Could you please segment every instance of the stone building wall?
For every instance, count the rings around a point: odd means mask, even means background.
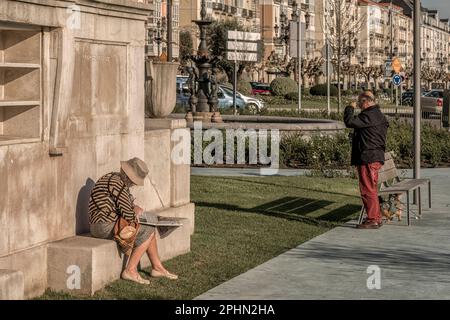
[[[16,124],[18,133],[24,131],[24,136],[12,138],[0,135],[0,269],[11,269],[23,271],[25,281],[25,293],[27,297],[39,295],[46,289],[46,243],[87,232],[86,201],[95,181],[106,172],[119,169],[119,161],[135,156],[144,158],[144,66],[145,22],[151,9],[151,5],[125,0],[60,1],[48,0],[1,0],[0,5],[0,28],[12,28],[37,27],[41,36],[41,53],[40,82],[27,84],[40,86],[40,97],[36,111],[28,118],[32,125],[38,124],[38,134],[32,137],[26,137],[26,122]],[[0,109],[5,107],[0,99]],[[6,67],[0,63],[0,69]]]

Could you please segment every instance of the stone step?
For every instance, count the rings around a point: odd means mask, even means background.
[[[4,269],[0,269],[0,300],[24,300],[24,277],[22,272],[20,271]]]
[[[92,295],[109,283],[120,278],[120,275],[125,263],[123,256],[119,252],[115,241],[94,238],[89,235],[81,235],[72,237],[49,244],[47,249],[48,269],[48,287],[53,290],[58,291],[68,292],[72,294],[81,294]],[[181,219],[183,226],[176,228],[166,237],[162,239],[157,232],[157,241],[159,253],[162,260],[166,260],[190,251],[190,242],[191,226],[188,222],[188,219]],[[144,255],[141,261],[141,268],[145,268],[151,265],[147,255]]]

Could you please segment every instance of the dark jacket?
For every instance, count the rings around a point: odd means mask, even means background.
[[[380,162],[384,164],[384,155],[385,151],[387,130],[389,126],[388,121],[381,111],[379,106],[375,105],[364,110],[358,115],[354,117],[354,109],[350,106],[346,107],[344,114],[344,121],[347,128],[353,128],[351,164],[356,166],[359,165]]]

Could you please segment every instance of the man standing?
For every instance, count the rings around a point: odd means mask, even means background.
[[[387,130],[389,125],[387,120],[381,111],[379,106],[375,102],[375,97],[371,91],[364,91],[358,98],[358,103],[354,102],[349,106],[347,106],[344,112],[344,120],[346,127],[354,129],[352,143],[352,147],[351,164],[357,167],[358,170],[360,191],[363,204],[367,213],[367,219],[356,227],[363,229],[378,229],[382,224],[382,220],[380,206],[378,198],[378,172],[384,163],[384,158]],[[354,116],[354,110],[358,106],[362,111],[356,116]]]

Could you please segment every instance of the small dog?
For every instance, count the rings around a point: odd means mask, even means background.
[[[390,194],[387,200],[383,199],[380,195],[379,200],[382,213],[382,215],[386,218],[387,222],[389,222],[393,220],[395,216],[397,217],[398,221],[401,221],[402,217],[403,210],[403,206],[401,200],[401,194]]]

